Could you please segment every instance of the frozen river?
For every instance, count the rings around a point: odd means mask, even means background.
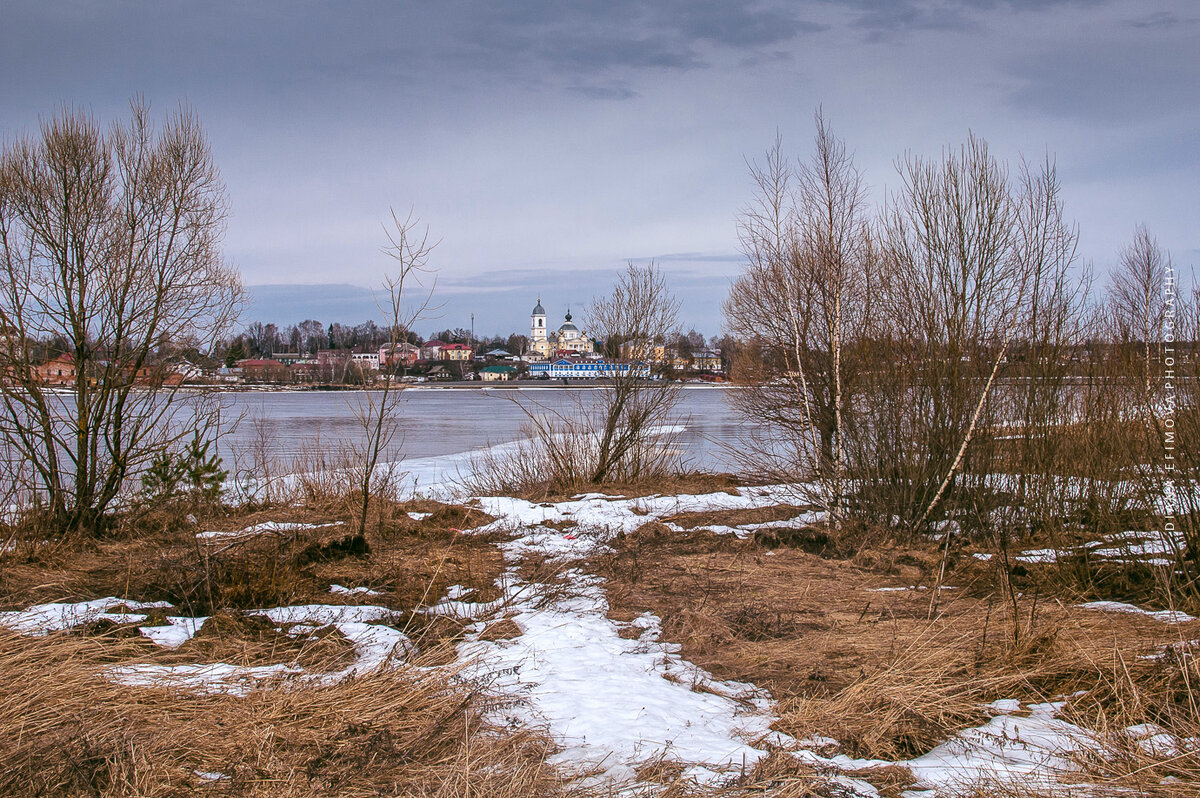
[[[596,395],[596,389],[547,387],[458,389],[420,386],[406,389],[400,397],[401,420],[392,458],[419,470],[442,469],[467,462],[472,451],[518,439],[526,416],[513,400],[526,404],[536,403],[550,410],[566,408]],[[363,398],[362,391],[305,391],[301,392],[249,392],[225,394],[228,418],[241,417],[234,431],[223,438],[220,450],[228,466],[246,462],[254,449],[269,456],[283,465],[318,450],[333,452],[346,443],[362,440],[363,433],[355,412]],[[674,422],[685,428],[681,438],[686,463],[693,468],[716,471],[733,471],[735,467],[722,445],[734,442],[745,428],[725,400],[731,388],[706,386],[683,387]]]

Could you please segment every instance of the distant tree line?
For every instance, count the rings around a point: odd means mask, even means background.
[[[222,342],[212,354],[214,360],[229,363],[246,358],[270,358],[277,354],[286,352],[312,356],[323,350],[348,350],[371,351],[391,343],[392,333],[387,326],[368,321],[353,326],[336,322],[327,325],[312,319],[281,328],[274,323],[252,322],[240,333]],[[470,330],[463,328],[447,328],[423,337],[411,329],[396,338],[417,346],[435,340],[447,343],[471,344],[478,354],[494,351],[503,351],[515,356],[528,354],[530,341],[527,335],[513,333],[507,336],[473,336]],[[688,360],[712,348],[732,356],[740,347],[734,339],[727,335],[709,340],[701,333],[692,328],[686,333],[672,333],[664,343],[681,358]],[[601,353],[616,359],[620,356],[620,341],[614,340],[600,346]]]

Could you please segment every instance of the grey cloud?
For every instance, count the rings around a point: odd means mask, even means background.
[[[1126,24],[1131,27],[1143,29],[1168,28],[1184,25],[1195,25],[1196,19],[1183,20],[1174,13],[1167,11],[1158,11],[1143,16],[1128,20]]]
[[[592,99],[611,100],[626,100],[640,96],[638,92],[622,85],[601,86],[597,85],[576,85],[567,86],[567,90]]]
[[[692,252],[685,252],[681,253],[669,253],[646,258],[635,258],[631,260],[640,261],[673,262],[735,263],[741,263],[745,261],[745,256],[738,254],[711,254]]]
[[[1132,42],[1124,40],[1064,42],[1056,49],[1026,56],[1009,71],[1025,84],[1010,95],[1009,101],[1015,107],[1083,121],[1119,124],[1142,123],[1168,114],[1193,113],[1200,100],[1200,62],[1195,58],[1194,41],[1165,39],[1157,42]]]
[[[1004,8],[1025,12],[1053,10],[1057,7],[1087,7],[1107,4],[1111,0],[824,0],[833,5],[849,9],[854,13],[849,26],[865,31],[869,41],[884,42],[911,31],[968,31],[982,29],[986,22],[986,12]]]
[[[912,2],[879,3],[873,7],[863,9],[860,15],[852,21],[851,26],[867,31],[871,41],[885,41],[897,34],[915,30],[965,31],[977,26],[961,10]]]
[[[497,77],[539,85],[548,83],[604,100],[623,94],[614,78],[640,70],[693,70],[709,66],[709,50],[724,48],[747,57],[823,28],[803,18],[793,4],[781,3],[672,0],[651,4],[630,1],[562,3],[543,0],[509,5],[456,0],[435,4],[399,3],[370,0],[338,4],[302,0],[295,2],[177,4],[127,3],[105,7],[103,14],[89,4],[10,3],[0,37],[4,92],[16,91],[22,64],[44,62],[46,47],[73,54],[72,64],[46,64],[66,86],[76,82],[81,61],[95,72],[173,87],[224,85],[227,92],[238,95],[248,74],[282,92],[323,82],[341,85],[347,80],[368,87],[463,80],[463,69],[484,81]],[[153,91],[154,84],[130,88]]]

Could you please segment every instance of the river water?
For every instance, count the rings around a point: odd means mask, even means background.
[[[597,388],[542,387],[461,389],[419,386],[405,389],[400,397],[400,423],[390,460],[403,459],[405,468],[424,469],[464,462],[472,452],[518,439],[527,418],[517,402],[535,408],[535,412],[562,410],[596,397]],[[309,457],[316,450],[331,452],[348,443],[360,442],[365,435],[356,414],[364,399],[363,391],[240,392],[225,394],[226,418],[240,420],[220,441],[220,451],[228,466],[246,463],[253,454],[270,456],[282,465]],[[686,466],[711,472],[736,470],[727,448],[748,429],[727,403],[728,387],[683,386],[673,423],[684,428],[680,438]]]

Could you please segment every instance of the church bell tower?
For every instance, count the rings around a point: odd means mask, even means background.
[[[539,297],[536,305],[531,314],[531,333],[530,337],[531,343],[535,344],[547,341],[546,314]]]

